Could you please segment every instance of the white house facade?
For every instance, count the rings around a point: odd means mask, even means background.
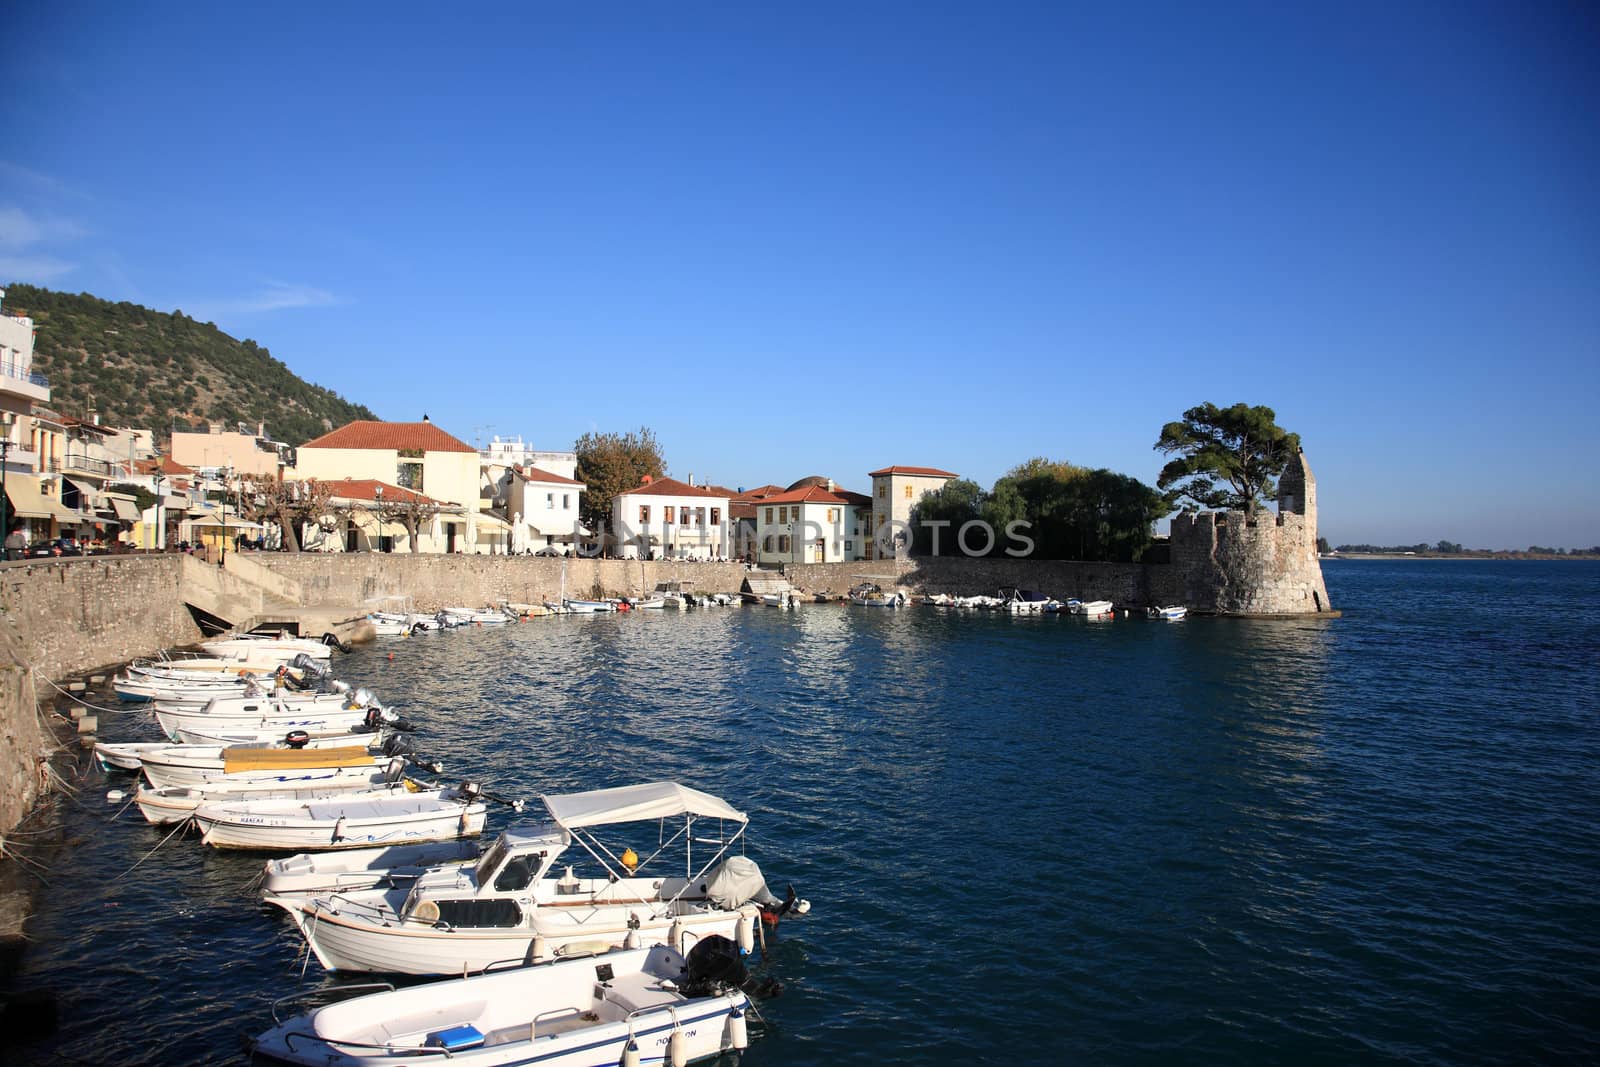
[[[898,465],[874,471],[869,474],[873,481],[870,555],[864,558],[904,558],[908,557],[911,540],[909,526],[913,509],[923,496],[942,488],[946,482],[960,475],[936,468]]]
[[[872,505],[871,498],[836,487],[830,481],[820,485],[805,485],[756,501],[756,558],[760,564],[849,562],[867,557]]]
[[[730,497],[725,493],[669,478],[653,479],[614,498],[609,536],[615,553],[623,558],[726,559],[731,551],[727,539]]]

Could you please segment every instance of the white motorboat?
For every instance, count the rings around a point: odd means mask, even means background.
[[[1020,589],[1002,590],[1002,608],[1014,614],[1039,614],[1059,611],[1061,604],[1046,594]]]
[[[265,635],[245,634],[202,641],[200,647],[212,656],[223,659],[272,659],[287,661],[299,653],[314,659],[328,660],[338,639],[331,632],[319,640],[281,635]]]
[[[154,824],[171,824],[186,821],[199,805],[209,800],[224,799],[313,799],[345,793],[399,788],[403,769],[392,764],[389,769],[366,780],[351,778],[295,783],[265,782],[213,782],[196,786],[140,787],[135,794],[135,800],[146,820]]]
[[[392,759],[401,759],[401,753],[375,753],[364,746],[346,746],[338,748],[274,749],[226,748],[220,750],[220,758],[204,766],[163,758],[144,757],[141,768],[145,779],[154,787],[205,785],[228,782],[274,782],[286,785],[311,785],[342,780],[371,780],[389,766]]]
[[[630,609],[635,610],[661,610],[667,606],[665,598],[661,596],[651,596],[643,598],[638,598],[628,602]]]
[[[409,725],[379,704],[363,690],[353,695],[325,694],[300,698],[288,697],[253,698],[237,696],[215,697],[200,707],[156,705],[155,716],[164,733],[175,741],[180,740],[180,730],[205,732],[221,730],[266,732],[271,737],[280,737],[292,730],[303,730],[309,733],[354,732],[363,725],[372,730],[385,725],[404,731]]]
[[[787,610],[796,607],[797,599],[793,593],[787,591],[785,592],[764,594],[760,595],[760,602],[765,605]]]
[[[879,607],[899,607],[907,603],[908,597],[902,592],[886,593],[874,582],[865,581],[858,584],[849,591],[848,598],[851,603],[864,606]]]
[[[274,724],[267,727],[241,726],[233,729],[210,726],[202,728],[187,728],[181,727],[176,730],[176,743],[184,745],[211,746],[227,746],[267,742],[284,738],[288,732],[278,728]],[[316,743],[361,732],[368,722],[364,718],[359,724],[345,725],[335,729],[307,729],[303,727],[295,727],[306,733],[311,742]],[[388,730],[392,728],[380,725],[377,729]]]
[[[1111,601],[1102,600],[1086,601],[1069,600],[1067,603],[1068,609],[1071,614],[1089,617],[1104,617],[1113,614],[1113,605]]]
[[[678,1065],[737,1052],[748,1046],[748,997],[738,986],[744,967],[724,954],[725,946],[712,942],[686,959],[677,952],[658,946],[385,991],[329,1004],[299,1016],[278,1023],[256,1039],[251,1052],[265,1060],[309,1067],[404,1067],[438,1055],[464,1067],[507,1067],[537,1063],[542,1067],[593,1067],[604,1063]]]
[[[262,877],[263,898],[284,894],[305,896],[374,888],[380,885],[408,884],[426,869],[453,863],[475,863],[482,853],[483,846],[480,838],[458,838],[446,841],[382,846],[326,852],[309,852],[267,860]]]
[[[300,736],[292,731],[285,736],[256,740],[202,744],[165,740],[150,742],[97,742],[93,749],[93,756],[103,769],[137,771],[141,769],[146,758],[158,760],[165,756],[185,757],[200,753],[216,753],[231,744],[259,747],[273,746],[292,747],[298,742],[302,747],[334,747],[365,743],[368,738],[347,733],[320,737]],[[381,743],[382,738],[373,733],[371,737]]]
[[[736,938],[745,950],[753,944],[755,924],[810,907],[792,894],[782,903],[768,891],[754,862],[741,855],[724,856],[743,838],[747,817],[718,798],[674,783],[664,782],[541,798],[552,821],[520,824],[506,831],[474,866],[443,866],[423,873],[408,886],[305,897],[278,895],[271,900],[290,912],[318,959],[330,970],[395,972],[421,975],[464,974],[511,961],[528,963],[633,944],[668,943],[679,949],[713,934]],[[628,850],[599,843],[595,827],[650,822],[649,833],[659,834],[664,820],[682,817],[681,827],[642,863]],[[575,841],[596,867],[596,875],[578,878],[570,865],[556,878],[557,857]],[[681,876],[645,874],[652,859],[675,864],[682,858]],[[697,866],[692,850],[714,832],[712,858]]]
[[[616,605],[609,601],[575,600],[569,599],[562,602],[569,613],[588,614],[615,611]]]
[[[221,799],[204,802],[192,813],[206,844],[221,848],[293,851],[342,849],[425,842],[477,836],[483,832],[487,807],[475,785],[466,782],[461,786],[436,789],[353,793],[335,797],[306,800]]]
[[[1180,620],[1186,617],[1187,611],[1186,606],[1176,605],[1178,606],[1153,606],[1148,609],[1148,617],[1170,621]]]

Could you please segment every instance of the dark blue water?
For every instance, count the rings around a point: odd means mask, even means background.
[[[771,965],[789,987],[744,1062],[753,1065],[988,1062],[1594,1062],[1600,1051],[1600,565],[1588,563],[1330,562],[1325,578],[1344,619],[1273,622],[1031,619],[821,606],[550,619],[372,646],[338,662],[340,674],[404,706],[452,768],[523,796],[674,777],[723,796],[753,814],[751,851],[777,889],[791,880],[816,908],[784,925]],[[241,1038],[266,1028],[272,999],[325,980],[287,921],[259,906],[248,886],[261,861],[172,840],[124,876],[164,835],[104,801],[105,782],[94,772],[62,814],[72,844],[29,931],[37,943],[19,984],[59,989],[66,1022],[56,1040],[7,1051],[13,1062],[200,1064],[236,1060]],[[106,734],[131,736],[149,727],[125,715]]]

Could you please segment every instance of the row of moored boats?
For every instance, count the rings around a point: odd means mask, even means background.
[[[278,1002],[272,1027],[253,1044],[258,1061],[319,1065],[412,1063],[437,1057],[468,1064],[681,1064],[746,1048],[759,1000],[777,993],[776,982],[750,976],[749,965],[785,916],[810,910],[791,888],[780,900],[744,851],[748,816],[722,799],[674,781],[540,796],[536,805],[488,791],[472,780],[444,782],[442,765],[415,752],[408,723],[369,692],[332,679],[329,660],[337,639],[322,640],[250,636],[206,644],[207,655],[134,664],[114,683],[123,700],[147,702],[163,738],[94,747],[105,769],[140,774],[133,800],[149,823],[193,826],[206,846],[284,854],[265,862],[262,899],[284,910],[327,971],[412,975],[437,980],[316,1006],[326,990]],[[644,858],[622,843],[642,825],[654,836]],[[510,813],[506,827],[483,848],[492,806]]]

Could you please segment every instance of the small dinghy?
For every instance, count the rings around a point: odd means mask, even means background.
[[[1153,606],[1148,609],[1149,618],[1171,621],[1181,620],[1186,617],[1187,611],[1186,606]]]
[[[205,844],[220,848],[292,851],[345,849],[474,837],[483,832],[487,808],[475,783],[465,783],[458,787],[359,793],[313,800],[214,800],[201,804],[193,813]]]
[[[749,976],[726,938],[701,941],[686,958],[661,945],[375,993],[328,1005],[280,1022],[274,1004],[274,1027],[256,1038],[252,1052],[267,1061],[315,1067],[371,1067],[443,1061],[475,1067],[538,1063],[542,1067],[581,1067],[621,1063],[684,1064],[747,1048],[749,996],[739,987]]]
[[[1113,605],[1111,601],[1101,600],[1093,601],[1068,601],[1068,609],[1071,614],[1088,617],[1104,617],[1113,614]]]
[[[199,786],[140,787],[135,794],[135,801],[147,822],[158,825],[168,825],[188,820],[199,806],[209,800],[230,799],[317,799],[348,793],[383,791],[399,788],[401,769],[365,780],[348,778],[287,785],[278,782],[221,784],[215,783]]]

